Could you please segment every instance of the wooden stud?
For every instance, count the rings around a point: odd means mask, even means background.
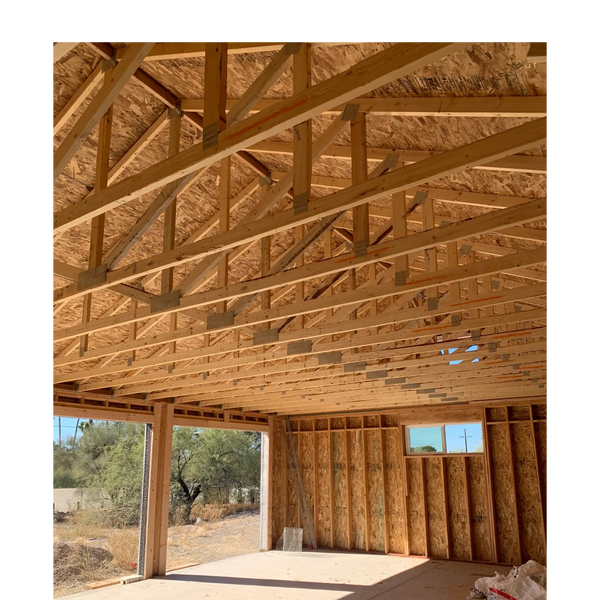
[[[519,564],[522,564],[521,531],[521,520],[517,492],[517,485],[516,474],[514,466],[514,453],[508,416],[508,407],[505,407],[506,419],[506,426],[509,445],[510,467],[513,485],[512,485],[515,510],[515,517],[517,525],[517,543]]]
[[[408,511],[408,504],[407,500],[408,494],[407,466],[406,463],[407,460],[406,451],[405,428],[399,417],[398,422],[399,435],[400,453],[400,461],[402,485],[402,499],[404,518],[405,554],[410,556],[410,531]]]
[[[350,433],[346,428],[345,435],[345,448],[346,470],[347,496],[347,544],[349,550],[353,547],[351,535],[352,533],[351,519],[352,505],[352,499],[350,477]]]
[[[541,468],[540,470],[539,458],[537,448],[535,428],[535,422],[533,412],[533,405],[529,405],[529,412],[531,428],[535,459],[536,477],[538,487],[540,506],[544,527],[544,551],[546,551],[546,508],[543,501],[542,492],[542,482],[540,474]]]
[[[493,482],[491,464],[491,449],[489,441],[489,433],[487,417],[487,407],[482,408],[482,420],[483,426],[484,446],[486,471],[486,481],[488,508],[488,523],[492,549],[492,561],[497,564],[499,555],[497,525],[495,517],[495,509],[494,505],[495,493]]]
[[[444,519],[446,542],[447,547],[446,552],[446,558],[451,559],[450,523],[450,510],[448,498],[447,469],[446,460],[446,456],[441,456],[440,459],[441,465],[440,465],[442,480],[442,487],[444,506]]]
[[[334,549],[335,537],[335,524],[334,501],[334,472],[333,449],[333,432],[331,429],[331,418],[328,416],[328,447],[329,469],[329,491],[330,513],[330,548]]]
[[[102,190],[108,185],[109,155],[112,127],[113,106],[112,103],[100,121],[99,136],[96,159],[96,189]],[[92,219],[90,246],[88,264],[89,269],[97,267],[102,263],[102,257],[104,238],[105,215],[100,215]],[[91,319],[92,293],[84,295],[82,315],[82,324],[85,328]],[[80,337],[80,355],[88,350],[88,334]]]
[[[420,462],[421,470],[423,505],[424,525],[426,546],[425,555],[426,557],[430,556],[429,526],[428,519],[427,494],[426,474],[425,467],[425,458],[420,456]]]
[[[384,445],[382,416],[380,414],[379,417],[380,453],[380,460],[382,479],[382,490],[383,512],[384,538],[384,551],[387,555],[389,552],[389,541],[388,518],[388,509],[386,491],[387,486],[386,469],[387,459]]]
[[[465,492],[465,499],[467,511],[467,528],[469,539],[469,560],[473,562],[473,532],[471,516],[470,511],[470,495],[468,473],[467,456],[462,456],[464,478]]]
[[[368,473],[366,449],[366,431],[364,425],[365,416],[361,418],[362,429],[361,433],[362,449],[362,465],[364,485],[364,503],[365,525],[365,549],[368,553],[370,545],[370,531],[369,514],[368,491]]]

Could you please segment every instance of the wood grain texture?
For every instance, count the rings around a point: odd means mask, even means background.
[[[397,428],[382,431],[386,460],[384,467],[386,474],[386,496],[388,512],[388,521],[389,543],[391,553],[405,553],[405,516],[403,506],[404,487],[402,482],[401,461],[403,460],[399,449],[400,434]]]
[[[451,558],[462,560],[470,560],[470,547],[468,525],[468,514],[469,508],[466,503],[466,497],[464,467],[462,458],[458,457],[450,457],[446,458],[448,493],[448,502],[450,514],[450,554]]]
[[[544,563],[545,557],[544,522],[536,471],[536,463],[534,443],[531,426],[528,421],[521,423],[514,423],[510,426],[514,455],[514,462],[518,508],[520,520],[522,560],[525,562],[531,559]]]
[[[317,463],[316,467],[317,471],[316,481],[317,497],[316,534],[318,547],[330,547],[331,525],[330,498],[330,479],[328,453],[329,435],[329,431],[316,431],[315,436]]]
[[[365,440],[367,475],[367,488],[369,531],[369,550],[384,551],[384,513],[383,490],[381,459],[381,441],[379,428],[370,431],[365,429],[364,434]]]
[[[428,535],[430,554],[433,557],[446,558],[447,545],[446,540],[444,500],[441,467],[441,460],[437,457],[431,457],[424,460],[427,495],[426,501],[427,505]]]
[[[421,460],[413,458],[405,461],[407,471],[406,475],[408,486],[407,506],[408,510],[409,542],[410,554],[425,556],[427,549],[425,526],[425,504],[422,491],[422,479]]]
[[[507,424],[490,425],[488,429],[491,465],[491,471],[494,493],[494,504],[497,523],[498,557],[499,562],[507,564],[515,564],[519,563],[518,536],[518,529],[512,477],[510,467],[510,451]]]
[[[347,527],[349,513],[347,503],[347,466],[345,456],[345,449],[346,443],[345,432],[341,431],[334,431],[332,434],[332,442],[334,469],[334,547],[341,548],[348,548]]]
[[[478,561],[493,562],[491,543],[490,528],[487,491],[486,486],[484,456],[472,456],[467,458],[468,468],[467,472],[470,497],[470,512],[473,536],[473,559]]]

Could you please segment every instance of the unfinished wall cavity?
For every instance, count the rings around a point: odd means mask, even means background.
[[[390,414],[292,419],[291,423],[309,510],[313,516],[317,546],[325,548],[354,549],[482,562],[520,564],[530,559],[545,563],[546,441],[546,406],[522,404],[512,406],[420,408]],[[481,421],[484,438],[484,453],[422,456],[406,456],[405,425]],[[283,444],[284,421],[275,426],[273,472],[273,538],[276,542],[286,526],[302,526]],[[308,546],[306,533],[303,542]]]

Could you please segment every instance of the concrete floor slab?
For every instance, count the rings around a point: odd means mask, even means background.
[[[124,585],[114,586],[72,595],[69,599],[104,600],[194,600],[204,598],[223,600],[257,600],[261,598],[288,600],[374,600],[465,600],[477,578],[484,576],[493,576],[496,570],[507,574],[508,567],[420,558],[336,552],[324,551],[294,553],[272,552],[246,555],[172,572],[165,577]]]

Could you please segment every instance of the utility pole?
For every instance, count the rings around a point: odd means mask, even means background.
[[[465,440],[465,453],[468,453],[467,442],[467,438],[473,437],[471,436],[467,436],[466,427],[464,430],[464,435],[462,436],[457,436],[460,438],[464,438]]]
[[[61,447],[61,417],[58,417],[59,433],[59,447]]]

